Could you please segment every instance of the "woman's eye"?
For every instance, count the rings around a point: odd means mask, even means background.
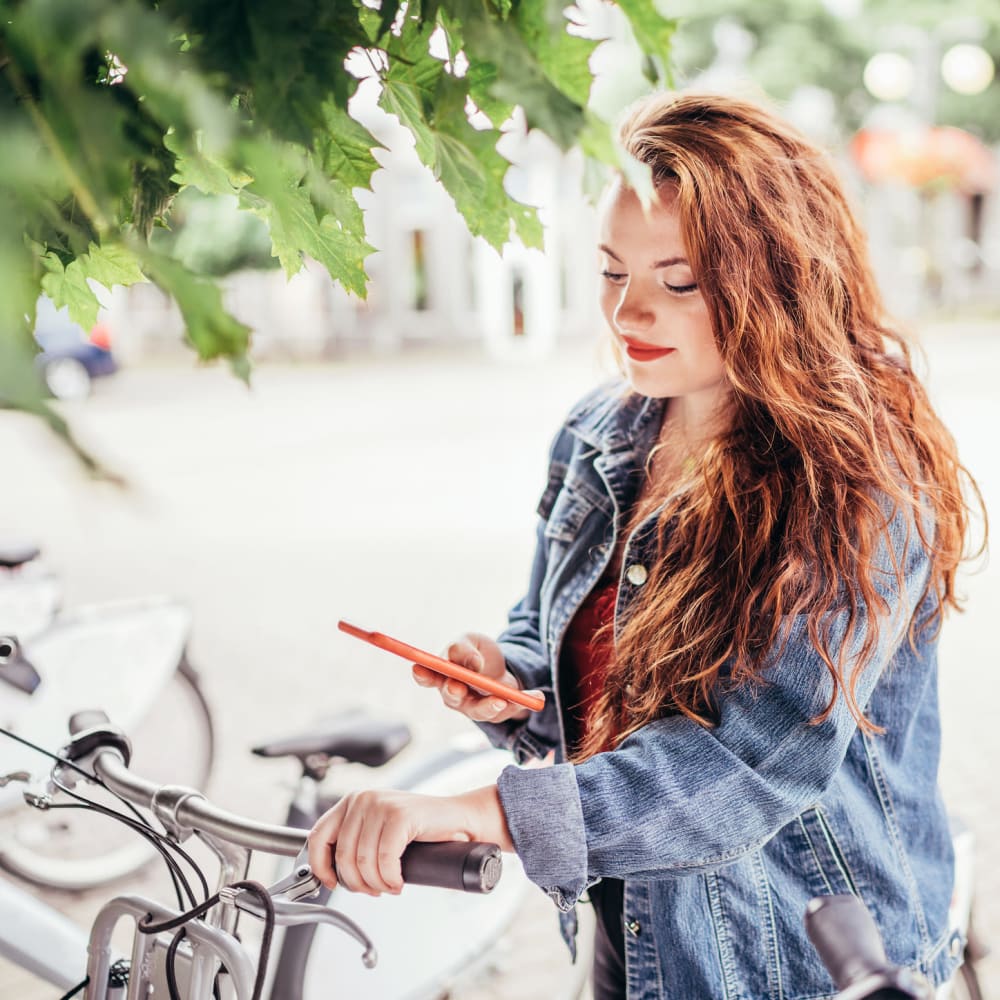
[[[614,283],[620,283],[626,279],[627,275],[623,273],[613,272],[606,269],[600,272],[605,279]]]
[[[686,294],[695,291],[698,287],[697,283],[693,283],[679,286],[664,282],[664,287],[673,294]]]

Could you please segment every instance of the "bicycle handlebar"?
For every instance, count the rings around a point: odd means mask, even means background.
[[[132,773],[123,759],[120,743],[124,736],[101,711],[75,712],[69,723],[74,742],[81,742],[93,753],[92,764],[94,772],[112,791],[135,805],[151,810],[160,817],[165,812],[178,828],[200,831],[239,846],[272,854],[294,857],[302,850],[305,839],[304,830],[260,822],[224,810],[212,804],[198,790],[168,785],[161,786]],[[479,893],[489,893],[498,881],[502,870],[501,853],[498,845],[473,842],[415,843],[407,847],[401,859],[403,880],[407,883]]]

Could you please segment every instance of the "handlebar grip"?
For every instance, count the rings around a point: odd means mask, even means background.
[[[71,735],[75,736],[79,733],[92,728],[109,724],[111,720],[103,710],[95,709],[78,711],[72,714],[69,721],[69,730]]]
[[[838,989],[845,990],[862,979],[884,971],[889,965],[878,929],[864,904],[856,896],[845,894],[818,897],[810,901],[807,907],[805,919],[807,933]]]
[[[477,842],[452,841],[437,843],[412,842],[404,852],[401,859],[404,883],[432,886],[476,893],[489,893],[496,886],[502,872],[501,852],[497,845]]]

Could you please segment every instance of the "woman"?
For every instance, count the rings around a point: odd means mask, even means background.
[[[408,841],[465,837],[496,842],[518,853],[529,876],[555,900],[572,947],[574,905],[588,889],[599,913],[593,982],[597,1000],[667,997],[815,998],[835,992],[802,927],[806,903],[819,893],[859,894],[880,926],[891,960],[917,967],[938,984],[950,977],[962,948],[946,927],[953,861],[946,815],[936,787],[939,743],[935,647],[941,612],[956,601],[954,582],[968,524],[955,448],[911,370],[907,348],[885,321],[861,234],[826,158],[783,122],[759,107],[722,96],[653,95],[633,109],[620,134],[626,150],[651,169],[656,195],[646,208],[621,177],[607,191],[601,210],[601,302],[625,378],[578,403],[554,440],[530,585],[500,639],[469,635],[448,648],[452,661],[547,695],[547,709],[536,715],[415,666],[416,681],[439,687],[445,703],[479,723],[522,762],[554,752],[554,767],[504,770],[496,785],[447,799],[388,792],[351,795],[323,817],[310,834],[312,867],[331,886],[330,844],[346,887],[372,893],[400,891],[399,856]]]

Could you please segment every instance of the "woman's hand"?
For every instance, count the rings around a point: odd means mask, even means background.
[[[473,721],[498,723],[513,719],[528,718],[529,710],[496,695],[482,694],[460,681],[445,677],[427,668],[415,664],[412,669],[414,680],[422,686],[437,688],[445,705],[461,713]],[[443,654],[444,658],[515,688],[521,687],[507,668],[500,646],[488,636],[476,633],[469,633],[451,644]]]
[[[308,835],[309,862],[313,872],[326,887],[333,888],[340,882],[347,889],[374,895],[385,893],[399,894],[403,886],[400,858],[407,845],[414,840],[433,842],[475,840],[498,844],[503,850],[512,851],[513,845],[496,787],[492,785],[456,796],[430,796],[407,792],[377,790],[348,794],[318,820]]]

